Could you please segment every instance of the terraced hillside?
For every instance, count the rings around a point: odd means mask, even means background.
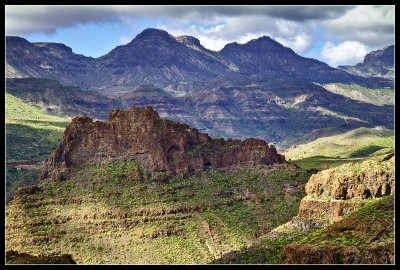
[[[300,200],[304,195],[304,186],[310,174],[286,165],[264,166],[256,168],[222,172],[213,171],[184,180],[171,180],[167,183],[133,183],[124,177],[126,173],[135,169],[137,165],[133,162],[94,164],[77,167],[66,181],[43,180],[37,187],[23,188],[18,191],[14,200],[8,205],[6,216],[7,222],[6,249],[35,256],[54,256],[58,254],[70,254],[78,264],[107,263],[119,264],[124,263],[134,264],[147,263],[153,264],[164,263],[180,264],[185,263],[209,263],[228,252],[249,247],[262,235],[288,220],[297,213]]]

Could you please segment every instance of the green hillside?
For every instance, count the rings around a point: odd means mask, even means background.
[[[367,128],[363,127],[333,136],[323,137],[309,143],[298,145],[289,149],[285,154],[286,158],[292,162],[306,169],[324,169],[340,165],[345,163],[362,161],[367,158],[380,159],[384,158],[388,154],[394,153],[394,131],[387,129],[378,127],[374,128]]]
[[[124,176],[126,172],[135,168],[136,164],[131,161],[123,163],[98,164],[86,165],[75,169],[68,180],[60,182],[49,180],[41,182],[38,189],[27,189],[26,194],[14,200],[7,208],[7,249],[32,255],[53,256],[57,254],[70,254],[78,264],[108,263],[117,264],[178,264],[209,263],[228,252],[250,247],[261,236],[279,225],[288,221],[297,213],[300,200],[305,194],[303,187],[286,191],[283,187],[287,185],[304,185],[311,174],[297,169],[263,167],[251,170],[219,172],[212,171],[201,177],[196,177],[183,180],[172,180],[167,183],[143,183],[129,184]]]
[[[323,86],[325,89],[331,92],[342,95],[351,99],[380,106],[389,105],[393,106],[395,102],[394,101],[394,91],[390,89],[377,89],[367,88],[357,84],[332,83],[324,85]]]
[[[292,254],[295,250],[300,257],[302,252],[309,252],[303,259],[304,263],[313,263],[314,258],[309,257],[310,253],[318,257],[318,253],[325,254],[327,260],[337,260],[329,263],[341,264],[342,263],[352,263],[345,260],[351,259],[351,254],[359,254],[363,252],[367,254],[377,248],[388,249],[393,248],[394,238],[394,197],[392,195],[369,201],[368,203],[345,217],[341,220],[325,227],[314,231],[306,236],[302,236],[301,233],[296,233],[282,234],[278,237],[273,237],[263,240],[249,248],[240,251],[228,253],[221,258],[212,262],[219,264],[276,264],[285,263],[286,252]],[[343,254],[347,254],[347,259]],[[287,263],[293,263],[288,260]]]
[[[39,162],[47,158],[61,141],[65,127],[69,124],[70,119],[51,115],[31,105],[24,102],[20,99],[15,97],[7,92],[5,97],[6,103],[6,162],[15,162],[25,160],[31,160]],[[39,173],[38,169],[28,170],[18,170],[7,165],[6,172],[6,188],[7,200],[11,197],[14,191],[20,186],[33,183],[37,180]]]

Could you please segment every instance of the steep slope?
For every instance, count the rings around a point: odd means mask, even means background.
[[[65,86],[56,81],[47,79],[27,78],[19,79],[6,79],[6,91],[24,101],[50,113],[62,116],[67,116],[71,117],[82,114],[86,114],[97,119],[106,119],[109,110],[118,106],[118,101],[105,97],[94,91],[84,91],[77,87]]]
[[[228,253],[212,263],[228,263],[241,264],[245,263],[268,264],[378,264],[394,264],[394,157],[389,160],[383,162],[367,161],[361,164],[348,164],[332,169],[326,170],[312,176],[306,185],[307,196],[301,200],[298,214],[291,221],[276,228],[262,237],[249,248]]]
[[[361,164],[348,164],[321,172],[312,176],[306,186],[307,197],[303,198],[300,205],[299,214],[288,223],[279,227],[277,230],[313,230],[312,228],[325,227],[312,233],[302,240],[286,246],[283,253],[284,263],[304,263],[311,264],[328,263],[394,264],[394,258],[394,156],[390,160],[381,162],[371,161],[366,161]]]
[[[40,170],[39,166],[40,162],[47,158],[51,152],[55,149],[62,139],[64,129],[70,121],[70,119],[55,116],[31,106],[20,99],[6,92],[5,98],[6,146],[6,201],[10,200],[13,196],[16,189],[21,186],[36,183],[40,174]],[[28,166],[19,166],[27,163],[31,165]]]
[[[360,76],[369,77],[373,76],[378,77],[385,78],[394,79],[394,45],[390,45],[392,46],[387,46],[380,50],[377,50],[369,53],[364,57],[364,61],[353,66],[339,66],[338,68],[346,71],[352,74]]]
[[[351,82],[364,81],[361,79],[353,76],[347,73],[331,67],[324,63],[314,59],[310,59],[299,56],[292,50],[275,41],[269,37],[264,36],[260,38],[252,40],[242,45],[237,43],[232,43],[227,45],[221,50],[220,54],[230,59],[238,68],[239,72],[247,74],[262,74],[268,77],[289,77],[295,79],[316,82],[346,82],[353,81]]]
[[[214,58],[200,50],[185,45],[185,43],[179,42],[171,35],[165,31],[156,29],[146,29],[135,37],[131,42],[123,46],[118,46],[107,54],[98,59],[98,64],[97,71],[103,75],[102,83],[106,86],[134,86],[151,83],[161,87],[181,81],[196,81],[207,80],[214,77],[218,74],[227,72],[227,68],[219,60]],[[114,74],[117,76],[111,76],[108,74]]]
[[[175,38],[166,31],[155,29],[145,29],[129,43],[115,48],[107,54],[96,59],[74,54],[70,48],[62,44],[52,43],[31,43],[20,37],[6,37],[6,78],[28,77],[56,79],[62,83],[88,89],[96,89],[101,92],[119,91],[121,89],[130,89],[142,84],[153,84],[158,87],[172,87],[174,92],[180,83],[191,83],[193,89],[218,76],[229,76],[233,74],[241,74],[247,76],[259,75],[266,78],[291,78],[313,82],[327,83],[332,82],[352,82],[367,85],[379,85],[392,87],[392,82],[388,80],[355,76],[341,70],[330,67],[326,64],[316,60],[302,57],[268,37],[262,37],[242,45],[236,43],[227,45],[220,52],[215,52],[205,49],[196,38],[187,36]]]
[[[283,262],[290,264],[394,264],[394,196],[387,196],[368,202],[367,204],[344,218],[338,222],[316,231],[300,241],[289,244],[284,249]]]
[[[46,78],[58,80],[64,84],[87,88],[90,84],[86,83],[94,76],[93,71],[94,59],[73,53],[71,48],[59,43],[31,43],[21,37],[7,36],[6,39],[6,77],[9,78],[21,77]]]

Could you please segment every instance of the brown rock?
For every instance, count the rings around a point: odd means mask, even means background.
[[[361,264],[394,264],[394,246],[392,242],[387,244],[372,244],[362,248],[352,247],[317,246],[309,244],[290,244],[285,247],[283,252],[284,256],[283,262],[286,264]]]
[[[157,112],[151,107],[137,108],[133,107],[127,111],[116,109],[110,113],[108,122],[104,123],[98,121],[94,122],[91,118],[84,116],[74,118],[65,131],[63,141],[44,164],[40,178],[65,179],[72,167],[78,164],[135,160],[146,170],[155,173],[182,178],[207,170],[228,168],[234,166],[251,166],[262,164],[285,163],[284,156],[280,155],[273,146],[269,146],[264,140],[250,138],[243,141],[235,140],[212,139],[206,133],[201,133],[187,125],[160,118]]]
[[[306,190],[307,194],[317,196],[326,196],[332,199],[343,199],[341,200],[356,198],[375,198],[389,195],[394,192],[394,172],[393,168],[394,158],[391,160],[380,162],[370,160],[359,164],[349,163],[336,168],[325,170],[311,176],[306,186]]]

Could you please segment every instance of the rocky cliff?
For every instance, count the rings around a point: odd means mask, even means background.
[[[380,162],[370,160],[359,164],[346,164],[336,168],[326,170],[312,176],[305,187],[307,195],[300,203],[299,214],[288,223],[274,230],[278,232],[303,231],[314,231],[305,238],[298,242],[292,243],[285,247],[283,252],[284,263],[294,264],[355,263],[365,263],[378,264],[394,262],[393,235],[394,195],[394,157],[388,160]]]
[[[278,154],[275,148],[262,140],[250,138],[243,141],[235,140],[212,139],[206,133],[201,133],[185,124],[180,124],[169,120],[161,119],[156,111],[151,107],[137,108],[133,107],[127,111],[116,109],[111,112],[107,123],[96,121],[86,116],[77,117],[73,119],[70,125],[66,128],[62,142],[45,163],[42,170],[41,178],[65,179],[73,166],[89,163],[103,163],[129,161],[133,160],[141,166],[141,175],[146,171],[159,174],[165,177],[173,176],[181,178],[207,170],[228,168],[234,166],[247,166],[260,164],[285,163],[284,156]]]
[[[285,225],[285,229],[306,230],[313,229],[325,226],[341,220],[347,214],[351,213],[365,204],[370,200],[390,195],[394,193],[394,156],[389,160],[380,162],[372,160],[368,160],[359,164],[349,163],[338,167],[325,170],[311,176],[305,188],[307,195],[301,201],[298,215]]]

